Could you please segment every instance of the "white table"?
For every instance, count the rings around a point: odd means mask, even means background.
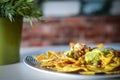
[[[12,64],[3,66],[0,66],[0,80],[63,80],[63,79],[67,80],[71,80],[67,78],[65,79],[65,77],[63,76],[64,77],[54,75],[52,74],[48,74],[50,75],[43,73],[39,73],[41,72],[32,69],[27,66],[23,63],[23,60],[25,56],[30,55],[33,53],[40,51],[38,50],[48,49],[45,47],[30,47],[26,48],[21,48],[20,50],[20,54],[21,58],[19,63]],[[105,46],[111,46],[115,48],[120,49],[120,44],[110,44]],[[120,79],[114,79],[116,80],[120,80]],[[72,80],[74,80],[73,78]],[[76,78],[75,80],[77,80]],[[112,78],[111,80],[113,80]]]

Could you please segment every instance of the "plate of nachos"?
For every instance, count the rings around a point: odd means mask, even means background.
[[[85,44],[80,43],[76,43],[70,42],[69,47],[62,51],[60,50],[59,52],[59,46],[56,50],[49,48],[43,52],[38,54],[39,55],[26,56],[24,60],[24,63],[31,68],[41,72],[50,73],[60,75],[66,75],[71,77],[72,75],[75,79],[75,77],[87,79],[89,80],[91,78],[89,77],[96,78],[107,78],[120,77],[120,50],[117,50],[111,47],[109,48],[104,47],[104,45],[103,44],[99,44],[93,47],[89,46]],[[60,48],[62,48],[61,46]],[[112,80],[114,80],[113,78]]]

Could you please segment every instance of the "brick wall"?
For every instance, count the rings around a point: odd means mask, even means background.
[[[72,41],[76,42],[89,43],[105,43],[120,42],[120,16],[99,16],[101,17],[97,16],[78,16],[80,17],[75,17],[57,18],[46,18],[46,22],[43,23],[39,22],[34,22],[33,26],[31,28],[28,22],[24,22],[23,25],[22,39],[21,44],[22,47],[31,46],[40,46],[57,45],[67,45]]]

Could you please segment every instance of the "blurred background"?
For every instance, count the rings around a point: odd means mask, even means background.
[[[33,23],[32,28],[30,25],[28,20],[26,19],[24,19],[22,36],[21,45],[21,47],[41,46],[61,45],[68,45],[70,41],[71,42],[76,42],[89,44],[108,43],[120,43],[120,9],[119,4],[120,6],[120,0],[36,0],[35,4],[36,4],[37,7],[35,8],[41,11],[43,15],[43,20],[44,18],[45,22],[34,20]]]

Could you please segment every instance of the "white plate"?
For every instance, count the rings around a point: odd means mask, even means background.
[[[46,75],[52,74],[54,76],[59,76],[60,77],[61,75],[62,80],[120,80],[120,74],[108,75],[102,75],[104,74],[100,75],[86,75],[74,74],[62,73],[51,71],[36,67],[38,64],[38,63],[32,56],[31,54],[30,56],[26,56],[23,61],[25,64],[26,65],[30,68],[40,72],[41,73],[46,73]],[[69,49],[67,48],[69,47],[65,46],[60,47],[62,46],[58,46],[54,47],[48,47],[44,49],[40,49],[40,50],[39,54],[41,51],[45,53],[47,50],[51,50],[58,51]],[[33,57],[35,55],[33,52]]]

